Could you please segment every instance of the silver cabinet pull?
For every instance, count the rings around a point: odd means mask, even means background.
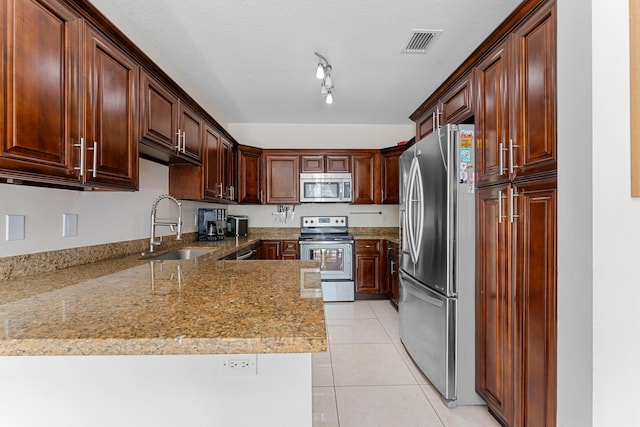
[[[181,141],[182,133],[180,128],[179,127],[176,133],[177,137],[177,145],[174,147],[179,154],[181,147]]]
[[[93,166],[91,170],[93,178],[97,177],[97,141],[94,141],[93,146],[92,148],[87,148],[87,151],[92,150],[93,152]]]
[[[520,146],[513,144],[513,139],[509,139],[509,174],[513,174],[514,170],[514,169],[519,168],[519,166],[514,164],[515,163],[514,158],[514,148],[518,148]]]
[[[84,138],[80,138],[80,143],[78,144],[74,144],[73,143],[74,147],[79,147],[80,151],[80,162],[79,167],[74,167],[74,169],[79,171],[79,176],[83,178],[86,165],[85,150],[85,140]]]
[[[186,131],[183,131],[182,134],[182,153],[186,153]]]
[[[509,207],[509,217],[510,223],[514,223],[516,217],[517,218],[521,216],[516,213],[516,209],[515,198],[520,196],[521,195],[517,193],[517,191],[513,189],[513,187],[509,189],[510,206]]]
[[[500,224],[502,223],[504,218],[506,218],[506,215],[503,215],[504,202],[503,201],[506,197],[503,193],[502,189],[498,193],[498,223]]]
[[[499,174],[502,176],[506,171],[507,173],[507,169],[505,166],[505,162],[504,155],[506,154],[504,153],[508,151],[507,147],[506,149],[503,142],[499,144],[499,166],[500,170]]]
[[[390,261],[391,267],[391,275],[394,275],[395,273],[395,264],[394,260],[392,260]]]

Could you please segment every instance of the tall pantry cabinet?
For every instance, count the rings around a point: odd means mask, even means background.
[[[505,424],[511,426],[554,426],[556,417],[556,222],[557,189],[556,134],[556,48],[555,1],[547,1],[524,20],[475,67],[477,162],[477,189],[476,384],[479,394],[487,401],[490,411]]]

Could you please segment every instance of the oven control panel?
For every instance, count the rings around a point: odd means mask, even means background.
[[[302,216],[301,219],[301,227],[312,227],[316,228],[321,227],[341,227],[348,228],[348,216]]]

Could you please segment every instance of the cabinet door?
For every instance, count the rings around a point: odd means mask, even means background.
[[[262,204],[262,191],[261,184],[262,180],[261,167],[261,163],[262,159],[261,150],[254,148],[241,146],[238,150],[238,173],[239,177],[238,188],[238,202],[242,204]]]
[[[380,156],[376,153],[364,153],[362,154],[355,154],[352,156],[353,190],[354,195],[353,200],[353,204],[377,204],[380,200],[379,174],[377,173],[380,169]]]
[[[237,173],[236,150],[234,144],[223,136],[221,138],[221,143],[220,148],[221,152],[220,163],[220,175],[222,183],[222,188],[225,189],[225,199],[232,201],[238,201],[237,188],[238,188]]]
[[[203,165],[203,183],[204,197],[208,199],[217,199],[221,197],[222,179],[221,181],[222,169],[222,156],[221,139],[217,130],[209,124],[205,124],[204,131],[204,135],[203,148],[204,152]]]
[[[306,173],[320,173],[325,172],[325,156],[321,155],[301,155],[301,172]]]
[[[202,158],[202,146],[204,122],[201,116],[195,112],[189,107],[183,103],[180,103],[180,119],[179,128],[181,135],[181,147],[179,154],[180,154],[196,162],[200,162]]]
[[[299,203],[299,156],[290,155],[265,154],[266,176],[266,204],[288,204]]]
[[[377,293],[380,291],[380,254],[355,254],[356,270],[355,288],[356,292]]]
[[[261,251],[262,259],[269,260],[278,260],[282,258],[282,249],[281,241],[262,241],[261,247]]]
[[[477,94],[476,98],[477,102],[475,118],[476,148],[476,170],[478,174],[477,185],[484,185],[508,180],[508,169],[506,165],[509,139],[507,134],[508,120],[508,114],[506,101],[508,70],[507,43],[503,43],[495,49],[476,67],[475,72]]]
[[[478,189],[476,200],[476,245],[476,387],[477,391],[484,399],[493,413],[507,425],[512,425],[513,404],[512,329],[512,294],[509,277],[510,229],[507,215],[506,196],[510,187],[504,185]]]
[[[136,63],[107,38],[86,23],[85,54],[85,133],[87,147],[86,158],[87,170],[85,174],[85,182],[101,187],[109,187],[135,190],[138,183],[137,169],[138,161],[137,139],[138,111],[138,85],[139,69]]]
[[[383,150],[381,154],[382,168],[382,189],[381,200],[382,204],[398,204],[399,200],[400,160],[400,156],[404,151],[404,147],[398,147],[387,150]]]
[[[429,108],[421,118],[417,120],[416,125],[416,141],[420,140],[434,131],[437,125],[438,117],[437,119],[438,110],[439,106],[436,104]]]
[[[449,123],[459,123],[472,115],[471,81],[468,75],[449,90],[441,99],[441,111],[442,125]]]
[[[0,108],[0,174],[47,181],[49,177],[76,185],[80,183],[75,170],[72,143],[78,142],[77,127],[73,121],[78,115],[78,91],[73,79],[78,73],[78,64],[80,19],[62,4],[55,1],[27,1],[5,0],[0,6],[0,32],[0,47],[3,53],[0,57],[0,80],[2,84]]]
[[[175,154],[177,149],[177,131],[178,125],[179,103],[178,97],[145,72],[141,72],[141,80],[140,121],[141,125],[140,136],[143,143],[149,144],[171,155]]]
[[[545,6],[515,30],[513,40],[514,50],[514,87],[512,103],[514,107],[512,124],[513,128],[510,142],[513,146],[510,156],[509,163],[513,162],[511,177],[533,174],[557,169],[556,150],[556,85],[555,6],[549,1]]]
[[[383,292],[381,284],[382,280],[381,273],[382,268],[380,250],[381,245],[379,240],[356,240],[354,245],[356,266],[355,273],[356,276],[355,283],[356,292],[371,293],[378,293]]]
[[[557,319],[556,308],[556,233],[556,214],[557,194],[555,178],[551,180],[514,187],[515,219],[514,256],[513,260],[515,299],[515,333],[515,402],[516,425],[527,426],[554,426],[556,419],[556,323]]]
[[[399,300],[399,275],[398,271],[399,249],[399,245],[394,242],[387,241],[387,285],[390,299],[397,309]]]
[[[351,162],[351,156],[347,155],[329,155],[329,154],[325,156],[326,172],[331,173],[346,173],[350,172]]]

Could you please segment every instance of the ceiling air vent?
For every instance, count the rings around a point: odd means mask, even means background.
[[[433,43],[441,34],[442,30],[412,30],[409,38],[401,53],[422,54],[426,53]]]

